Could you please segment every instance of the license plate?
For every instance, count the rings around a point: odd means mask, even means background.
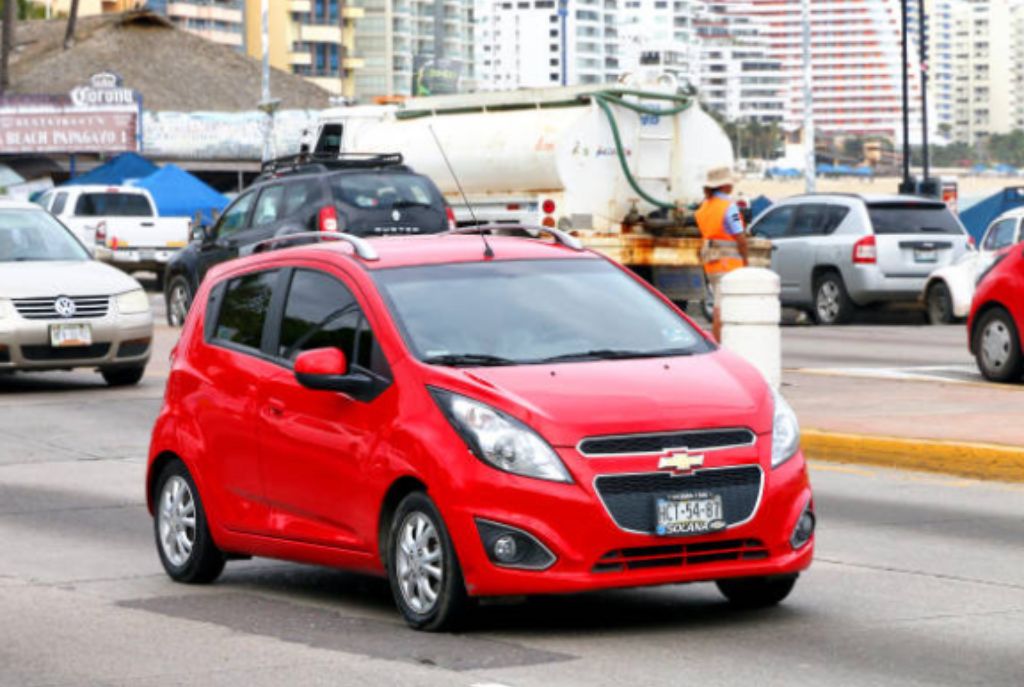
[[[914,256],[915,262],[922,263],[933,263],[937,262],[937,252],[933,249],[914,249]]]
[[[56,348],[90,346],[92,343],[91,328],[89,324],[81,323],[73,324],[61,324],[51,325],[49,329],[51,346]]]
[[[135,250],[115,250],[113,253],[113,258],[115,261],[126,262],[139,262],[140,260],[139,252]]]
[[[145,249],[140,251],[140,259],[143,261],[152,261],[156,256],[156,251],[149,249]]]
[[[725,528],[725,522],[721,496],[702,491],[676,494],[656,500],[656,534],[667,536],[692,535],[718,531]]]

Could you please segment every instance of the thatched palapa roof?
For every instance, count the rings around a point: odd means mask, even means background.
[[[74,43],[67,51],[62,49],[67,20],[23,21],[17,24],[9,94],[66,94],[74,87],[88,83],[90,76],[100,72],[113,72],[123,77],[125,86],[141,92],[145,109],[153,111],[238,111],[255,109],[260,99],[261,67],[259,62],[230,47],[212,42],[178,28],[161,16],[147,11],[84,17],[78,20]],[[280,98],[284,109],[320,109],[328,106],[328,92],[298,76],[272,69],[271,90],[273,98]]]

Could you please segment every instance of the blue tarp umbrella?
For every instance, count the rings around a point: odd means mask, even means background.
[[[63,185],[85,185],[89,184],[108,185],[121,185],[131,180],[141,179],[150,175],[157,171],[158,167],[143,157],[135,153],[123,153],[111,159],[107,162],[86,173],[69,180]]]
[[[168,164],[152,174],[138,181],[134,185],[148,190],[153,197],[161,216],[178,216],[193,217],[197,211],[202,212],[204,223],[212,223],[212,211],[220,211],[228,204],[229,199],[193,175],[172,164]]]
[[[974,239],[976,243],[980,241],[987,226],[997,217],[1005,211],[1024,205],[1024,187],[1008,187],[974,204],[969,208],[962,211],[959,216],[961,221]]]

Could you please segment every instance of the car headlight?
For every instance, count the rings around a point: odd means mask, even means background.
[[[116,298],[117,308],[120,314],[137,314],[149,312],[150,308],[149,298],[141,288],[118,295]]]
[[[800,449],[800,431],[798,421],[794,412],[791,407],[781,394],[773,388],[772,391],[774,402],[772,442],[772,467],[775,468],[781,465],[791,458]]]
[[[571,483],[572,479],[564,465],[551,447],[535,432],[519,421],[481,402],[447,391],[431,388],[430,391],[455,429],[478,458],[497,469],[523,476],[552,481]]]

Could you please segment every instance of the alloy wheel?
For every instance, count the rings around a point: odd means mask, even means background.
[[[174,284],[169,297],[169,312],[172,326],[179,326],[183,325],[187,315],[189,307],[189,298],[186,286],[180,282]]]
[[[432,611],[438,600],[444,579],[444,567],[442,543],[437,528],[429,516],[420,511],[414,511],[406,516],[401,524],[394,551],[397,577],[403,599],[413,611],[419,614],[426,614]]]
[[[196,542],[196,506],[194,497],[188,483],[180,475],[173,475],[165,482],[160,497],[157,516],[160,542],[164,555],[171,564],[177,567],[182,567],[188,562]]]
[[[830,323],[836,320],[840,311],[840,294],[839,287],[834,281],[826,280],[819,285],[816,302],[816,308],[819,320],[826,323]]]

